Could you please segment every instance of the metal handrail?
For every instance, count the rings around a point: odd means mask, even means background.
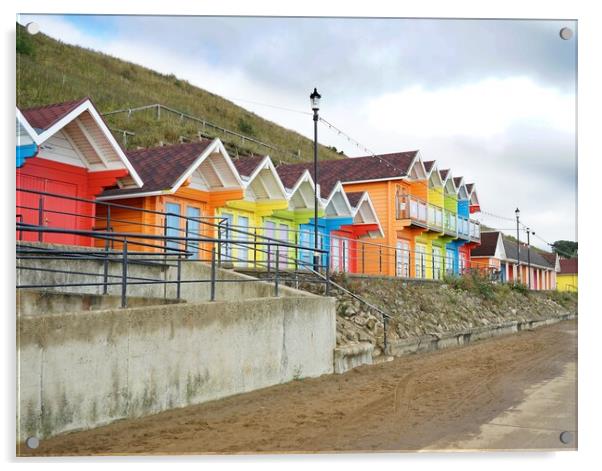
[[[323,278],[326,282],[327,291],[331,286],[341,291],[345,294],[359,301],[365,305],[369,308],[375,311],[380,314],[382,319],[383,325],[383,345],[385,352],[387,348],[387,334],[388,320],[393,319],[393,316],[356,294],[342,286],[330,279],[329,279],[319,272],[317,272],[312,269],[309,270],[318,277]]]

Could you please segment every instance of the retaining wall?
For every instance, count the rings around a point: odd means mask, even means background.
[[[514,333],[557,323],[561,321],[576,318],[574,314],[567,315],[544,319],[524,321],[513,321],[502,324],[483,327],[478,327],[460,332],[452,332],[440,335],[428,335],[403,339],[388,344],[385,354],[390,357],[400,357],[405,355],[428,352],[465,345],[475,341]],[[375,347],[368,342],[336,348],[335,353],[335,373],[344,373],[358,366],[373,364],[372,352]],[[380,362],[386,358],[379,357]]]
[[[335,299],[306,295],[207,303],[191,303],[51,315],[21,316],[17,318],[18,376],[18,439],[22,440],[29,436],[46,437],[65,431],[95,427],[118,419],[142,416],[173,408],[196,404],[305,377],[312,377],[333,372],[333,354],[335,346]]]
[[[121,296],[78,293],[57,292],[49,290],[19,289],[16,294],[16,309],[19,316],[37,316],[49,314],[72,312],[85,312],[121,308]],[[128,307],[137,307],[153,305],[174,304],[186,301],[166,298],[152,298],[128,297]]]

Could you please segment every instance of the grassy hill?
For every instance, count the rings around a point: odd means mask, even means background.
[[[247,153],[268,154],[276,160],[291,162],[300,161],[296,154],[300,151],[300,160],[307,161],[313,158],[313,142],[294,131],[284,128],[253,113],[221,97],[194,86],[172,74],[166,75],[92,50],[65,44],[40,33],[34,36],[27,34],[22,26],[17,25],[17,105],[22,108],[60,102],[90,96],[101,112],[141,106],[158,103],[206,120],[214,124],[277,147],[281,152],[270,150],[240,138],[207,128],[203,131],[202,126],[167,113],[162,113],[159,121],[155,110],[133,113],[128,120],[127,113],[106,117],[109,127],[133,131],[136,135],[128,137],[127,148],[179,142],[180,136],[196,138],[200,130],[207,137],[219,137],[234,155]],[[320,145],[319,159],[341,157],[335,151]],[[121,143],[122,135],[115,133]]]

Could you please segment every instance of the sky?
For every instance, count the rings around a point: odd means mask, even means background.
[[[436,160],[440,169],[451,168],[453,175],[475,183],[483,212],[478,217],[485,224],[515,235],[514,209],[520,207],[522,220],[537,234],[531,241],[540,248],[550,248],[544,243],[561,239],[576,240],[576,72],[577,26],[575,21],[499,20],[205,17],[85,16],[22,15],[17,19],[22,25],[35,20],[43,33],[68,43],[95,49],[180,78],[229,99],[263,117],[310,137],[314,136],[308,96],[315,86],[322,95],[320,115],[360,144],[361,148],[323,124],[318,131],[321,144],[334,145],[350,156],[385,153],[419,149],[424,160]],[[560,39],[559,30],[564,27],[572,28],[574,35],[571,40]]]

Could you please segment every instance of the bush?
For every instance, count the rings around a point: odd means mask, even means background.
[[[446,277],[445,282],[454,289],[467,291],[485,299],[495,299],[495,287],[491,280],[486,276],[482,275],[477,271],[458,277]]]
[[[135,78],[136,73],[134,67],[130,67],[128,68],[123,69],[120,71],[120,75],[125,79],[130,81]]]
[[[251,136],[255,136],[255,131],[251,123],[241,117],[238,122],[238,128],[241,133]]]
[[[34,52],[34,46],[31,37],[27,32],[23,31],[17,30],[16,43],[16,52],[19,54],[33,56]]]
[[[511,289],[521,294],[525,295],[525,296],[529,294],[529,291],[528,286],[522,283],[517,283],[515,284],[511,284]]]
[[[576,307],[577,302],[577,293],[555,291],[551,291],[547,293],[549,298],[550,299],[563,307],[568,309]]]

